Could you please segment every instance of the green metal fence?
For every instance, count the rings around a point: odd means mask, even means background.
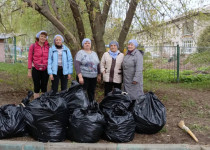
[[[12,63],[19,62],[26,63],[27,61],[29,47],[27,46],[19,46],[15,44],[4,44],[5,58],[5,62],[8,63]]]
[[[189,83],[190,81],[191,80],[199,80],[199,77],[204,76],[209,76],[210,72],[210,48],[206,47],[207,48],[193,47],[181,47],[178,45],[176,46],[145,46],[144,48],[145,52],[144,61],[144,74],[145,78],[147,78],[151,80],[165,82],[182,82],[189,79]],[[193,78],[194,76],[194,79],[190,79],[190,77]],[[203,49],[200,52],[199,49]]]
[[[145,52],[144,59],[144,78],[151,81],[166,82],[168,83],[173,82],[175,83],[180,82],[192,82],[201,80],[206,79],[210,79],[210,48],[206,47],[207,48],[195,47],[183,47],[176,45],[178,46],[145,46],[142,48]],[[28,54],[29,46],[20,46],[13,44],[7,44],[4,46],[5,50],[5,62],[12,63],[16,62],[27,63]]]

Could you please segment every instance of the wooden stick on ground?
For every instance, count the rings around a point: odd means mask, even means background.
[[[188,127],[186,126],[185,125],[183,120],[181,120],[178,124],[179,127],[184,130],[189,134],[190,134],[191,137],[197,142],[198,142],[198,139],[196,137]]]

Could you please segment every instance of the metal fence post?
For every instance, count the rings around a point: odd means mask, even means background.
[[[16,55],[17,55],[16,48],[16,36],[14,36],[14,62],[18,61],[17,60]]]
[[[177,47],[177,82],[179,82],[179,73],[180,59],[180,48],[178,44]]]

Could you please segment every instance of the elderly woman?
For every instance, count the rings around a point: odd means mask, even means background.
[[[47,91],[47,87],[49,76],[47,72],[48,58],[49,49],[49,45],[47,39],[48,38],[47,33],[46,31],[41,31],[36,34],[36,42],[32,44],[31,45],[29,49],[28,58],[28,77],[30,78],[32,77],[34,85],[34,99],[38,98],[39,97],[40,89],[42,93],[43,93]]]
[[[101,68],[101,72],[103,73],[104,89],[104,93],[105,97],[109,92],[111,92],[113,88],[116,88],[121,89],[122,81],[122,64],[124,56],[125,55],[118,50],[119,46],[118,42],[115,41],[111,41],[109,44],[110,51],[104,53],[102,57],[100,66]]]
[[[83,85],[84,90],[87,90],[87,93],[90,100],[93,101],[95,98],[95,90],[97,81],[97,79],[99,83],[101,79],[100,68],[100,64],[99,59],[97,55],[94,51],[91,50],[91,40],[87,38],[85,38],[84,40],[83,38],[82,45],[83,49],[77,52],[77,53],[74,60],[74,64],[77,75],[77,81],[82,85]]]
[[[139,96],[144,94],[143,89],[143,72],[142,74],[143,68],[143,52],[142,52],[135,48],[139,47],[138,46],[138,42],[134,39],[133,39],[128,42],[128,50],[126,55],[125,56],[122,64],[123,68],[123,83],[125,92],[127,92],[130,96],[132,100],[137,99]]]
[[[69,79],[71,79],[71,75],[73,72],[73,61],[71,53],[68,47],[63,44],[64,40],[62,36],[60,35],[55,35],[54,40],[54,46],[53,44],[49,51],[48,64],[48,73],[50,76],[50,77],[52,84],[52,89],[55,94],[58,90],[59,80],[61,80],[61,89],[62,91],[67,89],[68,78]]]

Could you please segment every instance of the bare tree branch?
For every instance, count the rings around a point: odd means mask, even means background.
[[[12,13],[17,11],[21,9],[21,7],[20,7],[18,8],[17,8],[11,11]]]
[[[55,1],[56,0],[51,0],[51,5],[55,14],[56,18],[59,20],[60,20],[60,13],[59,15],[58,9],[59,9]]]
[[[7,29],[5,25],[3,23],[2,18],[0,13],[0,22],[2,25],[6,33],[7,33]]]
[[[165,11],[168,15],[171,20],[173,20],[172,16],[170,15],[164,6],[163,2],[161,0],[157,0],[162,4],[162,8],[163,7]],[[180,30],[179,24],[178,26],[175,22],[172,22],[176,27]],[[149,1],[150,1],[151,0],[149,0]],[[167,6],[166,5],[166,7],[167,7]],[[163,16],[164,16],[164,15],[163,14]]]
[[[106,0],[104,3],[103,11],[102,14],[102,18],[101,16],[104,26],[104,28],[107,20],[107,19],[110,8],[111,4],[112,4],[112,0]]]
[[[0,5],[0,8],[6,5],[6,4],[8,0],[4,1],[6,2],[2,2],[4,3]]]
[[[42,0],[43,7],[44,6],[48,6],[48,1],[46,0]]]
[[[85,37],[85,31],[84,26],[81,15],[79,9],[79,7],[75,0],[69,0],[70,5],[73,15],[74,18],[77,26],[78,36],[79,34],[80,43],[82,43],[82,41]]]

